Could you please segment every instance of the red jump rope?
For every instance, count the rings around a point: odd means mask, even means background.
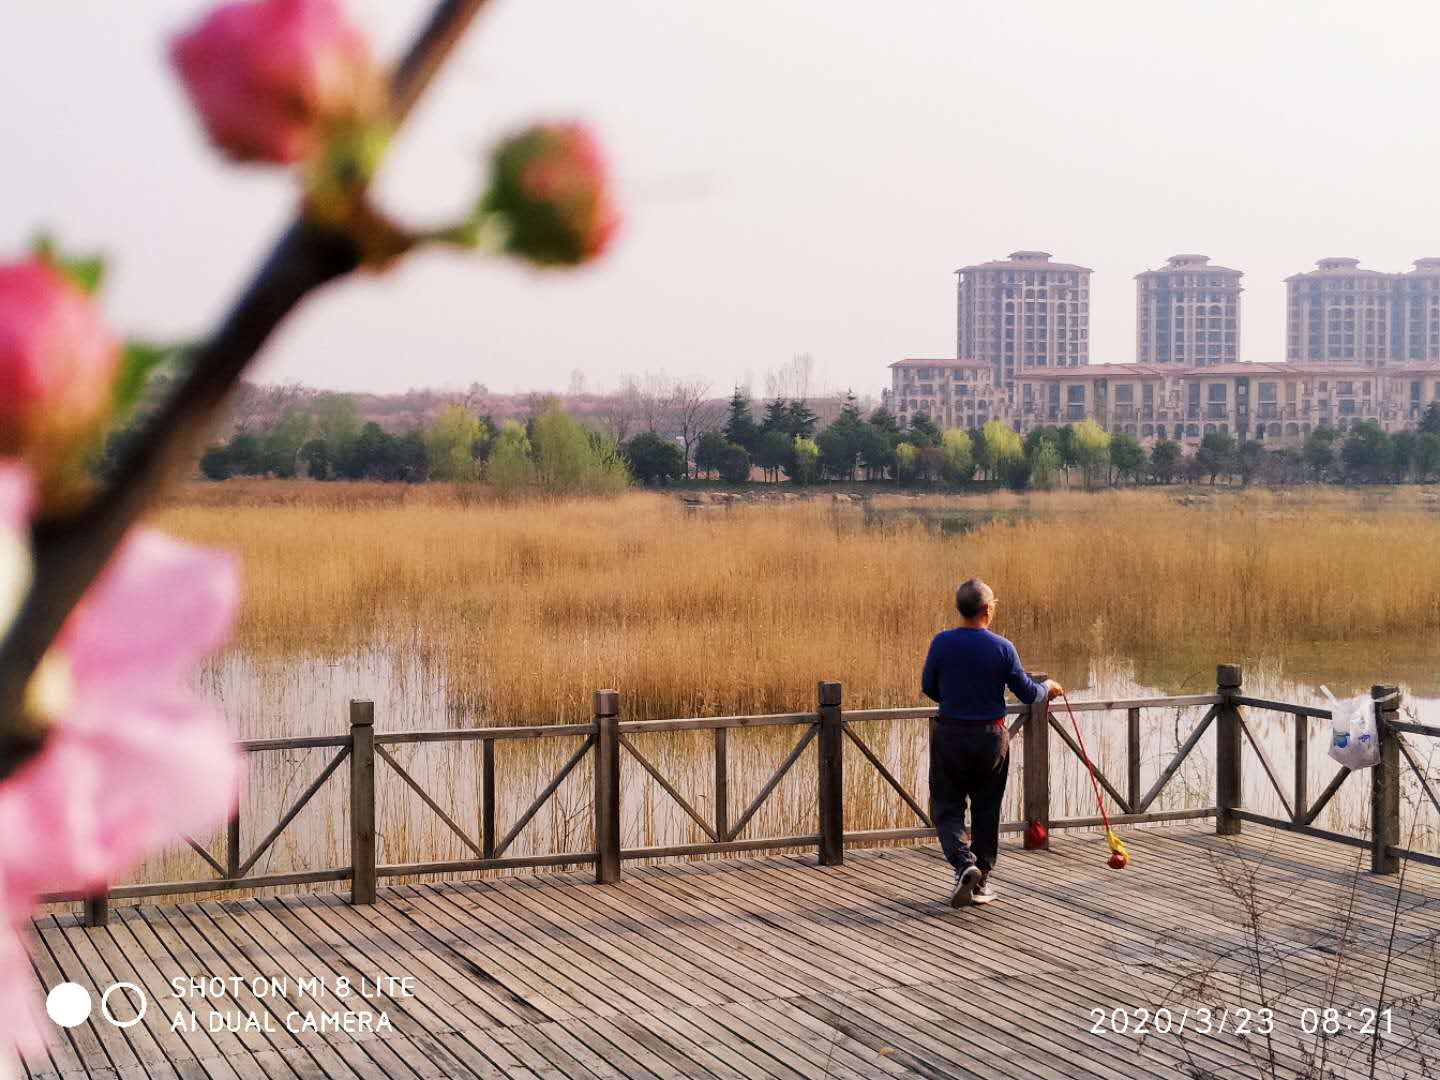
[[[1106,842],[1110,852],[1107,864],[1110,868],[1118,870],[1126,867],[1130,859],[1124,843],[1111,827],[1096,776],[1094,766],[1089,757],[1076,718],[1066,695],[1062,693],[1060,697],[1064,703],[1081,752],[1081,758],[1086,766],[1105,830]],[[1024,833],[1024,844],[1027,849],[1043,847],[1047,839],[1044,827],[1039,821],[1031,823]]]

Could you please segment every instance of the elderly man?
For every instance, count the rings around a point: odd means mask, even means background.
[[[955,597],[962,626],[941,632],[932,640],[922,673],[922,693],[939,704],[938,718],[932,722],[930,745],[930,808],[945,855],[954,869],[954,882],[948,898],[951,907],[990,903],[997,897],[988,880],[998,854],[998,827],[1009,762],[1004,693],[1007,686],[1022,703],[1031,704],[1044,694],[1053,699],[1064,691],[1054,680],[1038,685],[1025,673],[1013,643],[989,630],[997,605],[992,589],[977,577],[960,584]],[[966,802],[970,803],[970,833],[968,843],[965,836]]]

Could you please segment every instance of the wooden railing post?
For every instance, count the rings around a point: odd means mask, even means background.
[[[1048,834],[1051,819],[1050,810],[1050,738],[1049,705],[1047,697],[1043,693],[1037,700],[1026,708],[1026,717],[1022,730],[1024,752],[1023,759],[1023,816],[1027,825],[1038,821],[1044,826],[1047,834],[1045,847],[1049,847]],[[1042,684],[1048,677],[1045,673],[1031,672],[1029,678]]]
[[[1398,717],[1399,709],[1398,686],[1374,685],[1371,689],[1380,748],[1380,760],[1371,770],[1372,838],[1371,872],[1378,874],[1395,874],[1398,870],[1399,858],[1389,853],[1388,848],[1398,846],[1400,842],[1399,735],[1390,726]]]
[[[496,839],[495,741],[492,737],[482,740],[481,842],[483,859],[495,858]]]
[[[596,848],[596,883],[601,884],[615,883],[621,879],[620,786],[618,712],[618,691],[611,689],[595,691],[593,712],[597,730],[594,763],[594,825]]]
[[[1242,667],[1234,664],[1219,664],[1217,668],[1217,694],[1225,699],[1219,705],[1216,717],[1216,835],[1238,835],[1241,831],[1241,821],[1233,812],[1243,804],[1242,786],[1241,745],[1242,735],[1239,711],[1232,698],[1239,693],[1242,683]]]
[[[1297,825],[1307,824],[1305,819],[1309,809],[1309,789],[1308,784],[1309,762],[1309,716],[1302,714],[1297,714],[1293,717],[1295,726],[1293,755],[1294,759],[1293,813],[1293,823]]]
[[[717,837],[723,842],[730,839],[728,780],[728,745],[727,729],[723,727],[716,727],[713,732],[714,746],[714,826]]]
[[[350,705],[351,741],[350,756],[350,794],[352,889],[351,903],[357,905],[374,905],[377,894],[375,819],[376,815],[374,720],[373,701],[351,700]]]
[[[819,724],[818,743],[818,771],[819,861],[820,865],[842,865],[844,857],[844,793],[842,683],[821,681],[817,687]]]
[[[102,886],[98,891],[87,896],[84,902],[84,926],[93,928],[108,926],[109,904],[109,894],[108,887]]]
[[[1127,784],[1128,812],[1136,814],[1142,796],[1141,775],[1141,710],[1137,708],[1129,708],[1127,715]]]
[[[227,821],[226,834],[226,854],[225,858],[226,876],[232,880],[238,877],[241,860],[240,847],[240,812],[238,804]]]

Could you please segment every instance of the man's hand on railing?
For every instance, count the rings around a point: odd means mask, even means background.
[[[1046,692],[1046,700],[1051,701],[1064,694],[1064,690],[1063,686],[1053,679],[1047,679],[1043,686]]]

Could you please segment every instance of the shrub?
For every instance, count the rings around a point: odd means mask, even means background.
[[[624,458],[611,438],[588,432],[555,402],[551,402],[534,420],[530,439],[536,475],[541,486],[551,493],[575,493],[579,492],[614,493],[628,487],[629,475]]]
[[[1048,490],[1054,487],[1055,478],[1061,467],[1060,453],[1054,442],[1047,440],[1040,440],[1030,458],[1030,471],[1029,482],[1032,487],[1042,490]]]
[[[896,445],[894,453],[895,461],[895,477],[898,482],[905,483],[914,479],[917,474],[917,468],[918,464],[916,447],[909,442],[902,442]]]
[[[1024,458],[1023,444],[1020,436],[1001,421],[992,419],[986,422],[981,430],[980,444],[975,450],[975,456],[978,464],[985,469],[987,479],[992,481],[1006,479],[1011,468]]]
[[[796,484],[812,483],[819,478],[821,459],[820,447],[815,440],[806,437],[796,436],[793,443],[792,458],[786,472]]]
[[[663,484],[685,475],[686,465],[683,450],[673,442],[665,439],[653,432],[643,432],[630,440],[624,447],[624,453],[634,478],[644,484]]]
[[[232,465],[230,453],[227,447],[219,444],[208,447],[200,459],[199,466],[202,475],[207,479],[214,481],[222,481],[228,479],[232,474]]]
[[[531,445],[523,427],[514,421],[505,421],[500,428],[487,461],[485,471],[487,480],[502,493],[533,484],[536,478],[535,468],[531,460]]]
[[[957,428],[951,428],[943,432],[940,448],[942,457],[941,466],[942,474],[947,483],[957,486],[971,478],[975,465],[972,440],[964,430]]]
[[[724,435],[714,431],[707,431],[699,437],[694,456],[696,469],[704,475],[719,469],[721,456],[727,445]]]
[[[721,453],[718,468],[721,478],[730,483],[740,483],[748,481],[750,476],[751,461],[749,453],[742,447],[730,442]]]
[[[483,445],[486,435],[485,424],[459,404],[451,404],[444,409],[424,433],[427,472],[430,478],[466,483],[478,478],[479,466],[475,452],[476,445]]]

